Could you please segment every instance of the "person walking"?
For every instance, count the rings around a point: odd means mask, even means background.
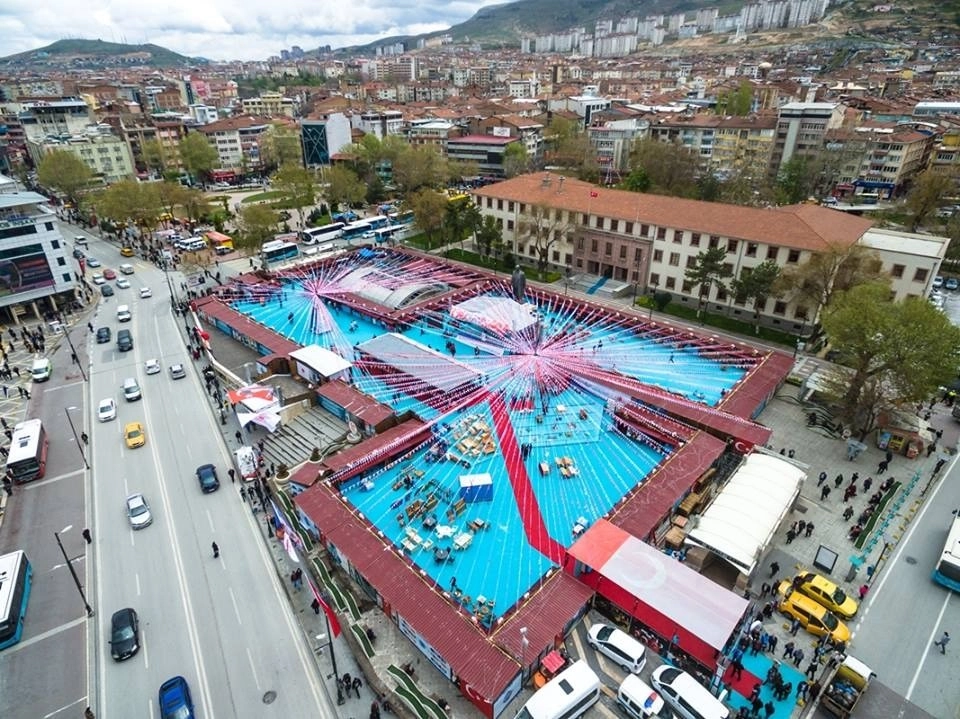
[[[214,558],[219,558],[220,554],[220,550],[218,544],[214,541],[211,546],[212,547],[213,555]]]
[[[941,654],[945,654],[946,647],[950,640],[950,636],[948,631],[944,631],[943,634],[939,640],[934,642],[934,646],[939,646]]]
[[[884,474],[887,470],[889,465],[889,461],[885,459],[880,462],[877,469],[876,474],[880,475]]]
[[[819,669],[819,663],[815,656],[811,661],[808,666],[805,672],[805,676],[812,681],[815,677]]]
[[[360,699],[360,689],[362,686],[362,681],[359,676],[353,678],[351,686],[356,694],[357,698]]]
[[[85,431],[80,433],[81,441],[86,445],[90,444],[89,443],[89,438]]]
[[[775,561],[770,564],[770,578],[774,577],[778,574],[780,570],[780,565]]]
[[[95,715],[91,707],[87,706],[84,712],[84,719],[95,719]]]
[[[828,485],[824,485],[821,490],[820,497],[821,501],[825,501],[828,497],[831,491],[831,489]]]
[[[238,444],[242,444],[242,435],[240,430],[235,431],[235,438],[238,443]]]
[[[84,528],[82,532],[82,536],[88,545],[92,543],[92,536],[90,528]]]
[[[235,478],[236,474],[235,469],[231,468],[229,469],[228,470],[228,474],[231,480],[231,483],[235,483]]]

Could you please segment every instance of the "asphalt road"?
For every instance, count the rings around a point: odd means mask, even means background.
[[[854,655],[877,672],[879,681],[935,717],[945,719],[960,717],[960,683],[956,679],[960,646],[951,643],[944,657],[932,643],[946,630],[954,637],[960,637],[960,598],[931,580],[931,573],[945,543],[952,510],[960,507],[960,468],[955,460],[949,467],[949,472],[930,492],[929,496],[874,584],[860,623],[856,631]]]
[[[113,396],[118,404],[117,420],[101,423],[92,420],[91,451],[94,472],[92,510],[96,520],[97,628],[99,718],[155,716],[157,689],[165,679],[181,673],[189,682],[200,717],[336,716],[319,683],[310,650],[304,643],[259,532],[263,531],[227,477],[228,460],[200,380],[183,344],[181,324],[170,312],[169,296],[162,271],[143,261],[136,261],[130,287],[101,305],[95,325],[131,329],[135,349],[121,354],[114,343],[93,345],[90,389],[92,413],[101,399]],[[143,649],[124,663],[111,660],[108,645],[110,615],[128,605],[139,612]],[[148,498],[154,518],[152,526],[134,532],[125,515],[125,496],[140,491]],[[204,496],[194,475],[197,465],[215,463],[222,483],[220,490]],[[125,422],[142,421],[147,439],[145,447],[128,450],[121,435]],[[143,400],[126,403],[120,388],[125,378],[133,376],[142,384]],[[107,267],[120,261],[114,251],[98,243],[92,249]],[[130,304],[134,319],[121,325],[114,317],[117,304]],[[168,366],[177,361],[188,367],[186,379],[170,379]],[[146,359],[159,359],[163,372],[148,376],[143,369]],[[138,289],[144,285],[154,290],[154,297],[140,300]],[[221,558],[212,558],[211,542],[221,546]]]

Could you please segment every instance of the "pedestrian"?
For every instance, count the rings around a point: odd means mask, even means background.
[[[818,487],[822,486],[827,479],[828,477],[826,471],[821,471],[818,478],[817,485]]]
[[[787,531],[786,536],[786,544],[790,544],[793,542],[797,535],[794,529],[792,528]]]
[[[936,452],[936,442],[932,442],[928,444],[927,449],[927,456],[928,458],[932,455],[935,450]]]
[[[761,590],[759,598],[764,598],[770,593],[771,587],[768,583],[764,582],[761,586]]]
[[[89,438],[87,434],[85,432],[81,432],[81,440],[85,445],[89,444]]]
[[[358,699],[360,698],[360,691],[359,691],[362,686],[362,681],[358,676],[353,678],[352,683],[352,687],[356,694]]]
[[[825,501],[828,497],[831,491],[831,489],[828,485],[824,485],[821,490],[821,496],[820,494],[821,501]]]
[[[802,649],[798,647],[794,652],[793,657],[793,663],[798,669],[801,663],[804,658],[804,653]]]
[[[84,719],[95,719],[95,715],[92,709],[89,706],[85,708],[84,714]]]
[[[806,670],[805,675],[808,679],[813,680],[815,677],[819,669],[819,662],[815,656],[811,661]]]
[[[319,600],[315,597],[311,603],[311,607],[316,615],[319,615],[321,605]]]
[[[88,545],[92,543],[92,539],[91,530],[88,528],[84,528],[82,531],[82,536]]]
[[[773,654],[775,654],[777,647],[778,643],[778,639],[776,635],[769,635],[768,644],[769,651]]]
[[[934,475],[938,474],[944,465],[946,461],[944,458],[939,458],[936,463],[933,472]]]
[[[808,697],[809,685],[807,682],[802,681],[798,683],[797,690],[797,700],[798,704],[804,705],[806,702]]]
[[[352,683],[351,675],[345,672],[342,677],[341,681],[348,694]]]
[[[371,705],[369,719],[380,719],[381,717],[380,708],[378,703],[375,700]]]
[[[240,444],[242,444],[242,435],[240,430],[236,430],[235,435],[236,441]]]
[[[814,522],[808,522],[804,533],[804,537],[810,538],[814,530]]]
[[[842,472],[835,477],[834,484],[834,488],[839,489],[841,485],[842,485],[844,480]]]
[[[772,578],[778,574],[780,570],[780,565],[775,561],[770,564],[770,578]]]
[[[799,619],[794,618],[791,623],[790,632],[791,636],[796,636],[797,633],[800,627],[800,623]]]
[[[854,513],[853,506],[848,506],[844,511],[842,516],[845,521],[849,521],[852,517]]]
[[[215,541],[213,541],[211,547],[212,545],[213,556],[214,558],[218,558],[220,552],[219,547]]]
[[[765,715],[768,719],[774,715],[776,709],[773,703],[768,700],[764,706]]]
[[[93,322],[88,322],[88,328],[90,333],[94,333],[94,327],[92,323]]]
[[[74,364],[79,364],[79,360],[77,355],[76,352],[72,352],[71,355],[71,359]]]
[[[873,478],[868,476],[864,481],[863,484],[863,488],[864,492],[868,492],[872,486]]]
[[[784,645],[783,658],[788,660],[793,654],[795,645],[793,641],[789,641]]]
[[[888,460],[882,460],[878,465],[877,471],[876,473],[880,475],[884,474],[887,471],[889,464]]]
[[[950,636],[948,632],[944,631],[942,636],[938,641],[934,642],[934,646],[938,646],[940,648],[941,654],[945,654],[946,647],[950,640]]]
[[[242,486],[241,486],[239,491],[241,499],[244,503],[246,500],[246,489]]]
[[[236,473],[234,469],[230,468],[229,470],[228,468],[228,474],[231,480],[231,483],[235,483],[235,477]]]
[[[860,586],[858,592],[861,603],[866,597],[869,590],[869,585],[864,584]]]
[[[731,664],[733,676],[738,680],[742,680],[742,675],[743,667],[741,659],[738,657],[734,658]]]

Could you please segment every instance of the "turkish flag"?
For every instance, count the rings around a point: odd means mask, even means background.
[[[312,582],[308,582],[313,595],[323,609],[327,619],[332,637],[335,638],[339,636],[341,632],[341,627],[335,612],[324,600]]]

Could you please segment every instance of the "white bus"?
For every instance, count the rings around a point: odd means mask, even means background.
[[[960,515],[951,524],[945,545],[939,560],[932,574],[932,580],[954,591],[960,591]]]
[[[7,460],[7,468],[14,482],[21,483],[42,478],[45,473],[48,445],[48,437],[40,419],[30,419],[17,424],[13,429]]]
[[[300,232],[300,239],[303,244],[307,245],[320,244],[341,238],[343,234],[344,223],[339,222],[335,222],[330,224],[319,227],[306,229]]]
[[[403,239],[407,234],[407,227],[402,225],[393,225],[374,230],[374,238],[377,243],[381,243],[386,242]]]
[[[365,233],[374,231],[373,223],[369,220],[359,220],[346,225],[343,229],[343,238],[348,241],[361,238]]]
[[[563,671],[536,692],[516,715],[516,719],[573,719],[585,713],[600,698],[600,680],[584,660],[579,660]]]
[[[0,649],[10,646],[20,641],[32,584],[32,566],[23,551],[16,551],[0,556]]]
[[[296,243],[288,242],[281,240],[276,240],[263,243],[261,250],[261,259],[265,265],[276,263],[291,259],[297,258],[300,254],[299,247]]]

